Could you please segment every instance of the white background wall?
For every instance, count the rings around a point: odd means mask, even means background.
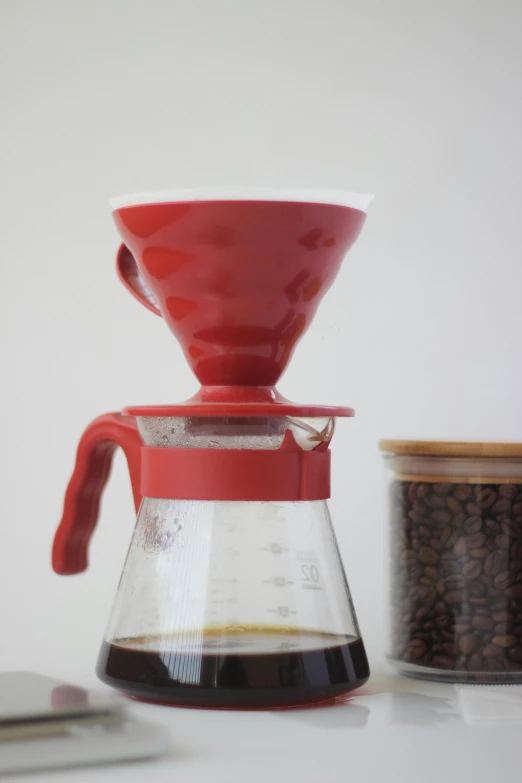
[[[226,184],[363,189],[377,194],[365,228],[279,388],[297,401],[353,404],[358,418],[339,425],[334,443],[334,520],[365,638],[374,664],[383,656],[386,587],[383,549],[385,537],[384,481],[376,442],[381,436],[522,439],[522,44],[522,7],[517,0],[365,0],[218,0],[149,0],[145,4],[120,0],[0,0],[1,157],[2,385],[0,596],[0,665],[86,677],[92,670],[133,525],[133,509],[124,459],[118,456],[91,549],[91,567],[85,575],[61,579],[50,571],[50,548],[80,433],[93,416],[126,404],[172,402],[188,397],[197,387],[169,331],[125,292],[115,277],[113,261],[118,242],[106,197],[135,190]]]

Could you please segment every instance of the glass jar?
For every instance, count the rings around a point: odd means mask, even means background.
[[[379,445],[385,456],[389,481],[390,547],[390,593],[391,645],[388,656],[398,671],[408,676],[439,681],[491,683],[522,683],[522,443],[474,443],[383,440]]]

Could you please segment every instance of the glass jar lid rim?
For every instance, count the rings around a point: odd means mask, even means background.
[[[399,439],[381,439],[379,443],[379,450],[398,456],[454,457],[473,458],[522,458],[522,442],[468,441],[407,440]]]

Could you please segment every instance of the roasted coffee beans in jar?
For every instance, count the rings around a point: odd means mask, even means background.
[[[391,634],[389,658],[399,671],[409,676],[442,681],[490,683],[522,683],[522,444],[394,441],[382,441],[379,446],[384,453],[389,473],[390,555],[390,614]]]

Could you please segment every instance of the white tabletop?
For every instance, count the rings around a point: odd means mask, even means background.
[[[422,682],[400,678],[383,670],[372,676],[370,683],[352,697],[334,706],[274,711],[218,711],[162,707],[133,702],[130,707],[135,715],[168,726],[172,745],[167,756],[155,761],[16,776],[16,782],[91,781],[95,783],[134,783],[140,781],[178,783],[208,780],[214,783],[241,781],[252,783],[289,780],[304,783],[322,781],[382,781],[386,783],[440,783],[442,775],[445,783],[491,782],[509,776],[513,780],[520,777],[522,764],[520,748],[522,737],[522,686],[456,686]],[[101,688],[94,679],[80,684]]]

